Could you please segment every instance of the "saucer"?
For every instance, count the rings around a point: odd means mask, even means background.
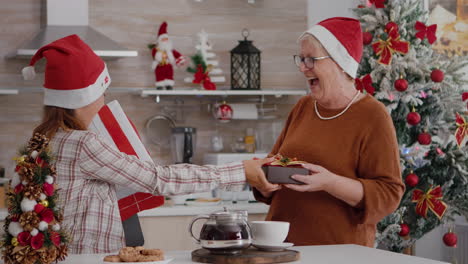
[[[252,245],[258,249],[264,251],[282,251],[293,246],[295,244],[291,243],[285,243],[287,242],[276,244],[257,244],[254,240],[252,244]]]

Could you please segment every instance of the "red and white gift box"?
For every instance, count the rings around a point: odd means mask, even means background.
[[[94,118],[88,130],[96,133],[107,142],[126,154],[136,156],[143,161],[152,161],[151,157],[141,141],[137,131],[134,125],[126,115],[118,102],[114,100],[100,109],[98,113]],[[118,186],[117,190],[118,204],[122,221],[141,211],[161,206],[164,202],[164,196],[155,196],[149,193],[136,192],[128,188]]]

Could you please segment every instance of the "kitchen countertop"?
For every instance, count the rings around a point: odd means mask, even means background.
[[[294,247],[291,249],[300,251],[302,257],[297,261],[288,263],[327,264],[373,264],[377,263],[382,264],[392,264],[396,263],[403,264],[439,264],[448,263],[418,257],[395,253],[387,251],[355,245],[328,245],[326,246],[308,246]],[[59,262],[62,264],[80,264],[84,263],[91,264],[98,264],[109,263],[101,261],[106,254],[87,254],[83,255],[71,255],[63,262]],[[170,251],[166,253],[167,258],[174,258],[169,264],[187,264],[192,263],[190,251]]]
[[[229,202],[227,203],[223,202],[215,205],[166,205],[156,208],[148,210],[143,211],[139,213],[139,217],[169,216],[193,216],[203,214],[209,214],[215,211],[221,210],[225,207],[230,210],[246,210],[250,214],[258,214],[267,213],[269,206],[265,204],[261,203],[255,203],[239,202],[236,204]],[[6,207],[5,208],[0,209],[0,222],[8,215]]]

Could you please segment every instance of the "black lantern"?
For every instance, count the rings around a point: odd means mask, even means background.
[[[247,40],[249,33],[247,29],[244,29],[242,33],[244,40],[240,41],[238,45],[233,49],[231,51],[231,90],[260,90],[260,66],[261,62],[260,55],[261,51],[254,46],[253,45],[251,40]]]

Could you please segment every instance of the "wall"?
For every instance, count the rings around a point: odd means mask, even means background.
[[[195,126],[198,130],[197,145],[195,161],[201,162],[203,153],[209,151],[209,140],[216,127],[225,138],[227,147],[235,137],[244,135],[246,127],[256,127],[259,122],[251,121],[236,121],[226,124],[216,124],[207,109],[210,102],[205,98],[184,97],[178,98],[163,98],[162,104],[156,104],[153,97],[143,98],[137,95],[138,89],[153,87],[154,77],[150,67],[152,58],[146,44],[154,42],[160,23],[165,20],[169,22],[168,30],[173,42],[174,47],[182,53],[189,56],[195,53],[196,35],[203,27],[208,33],[221,67],[225,73],[229,73],[230,67],[229,51],[236,46],[243,28],[248,28],[251,32],[249,37],[262,52],[262,89],[300,89],[304,87],[303,78],[293,63],[292,56],[297,50],[296,38],[306,27],[306,0],[258,0],[253,6],[242,0],[207,0],[200,2],[189,0],[148,0],[132,1],[114,0],[111,5],[105,0],[91,0],[89,17],[91,26],[128,48],[138,50],[139,57],[106,61],[113,81],[108,91],[107,100],[117,99],[140,131],[144,141],[152,155],[160,163],[170,163],[170,149],[162,149],[148,141],[144,127],[147,120],[158,113],[167,112],[177,115],[177,125]],[[12,159],[19,145],[25,143],[35,125],[40,122],[42,99],[41,93],[37,92],[43,81],[44,59],[35,67],[38,74],[35,81],[23,81],[20,72],[29,61],[20,59],[2,59],[0,63],[0,88],[20,88],[20,95],[0,95],[0,166],[7,167],[7,173],[11,172],[14,165]],[[0,42],[0,56],[3,58],[24,42],[30,40],[39,29],[45,18],[43,12],[45,1],[29,0],[7,2],[0,7],[0,24],[2,35]],[[268,99],[267,103],[278,104],[277,121],[282,122],[297,98]],[[190,74],[180,69],[175,71],[176,87],[187,86],[182,80]],[[135,89],[135,93],[119,93],[121,87]],[[228,102],[238,99],[228,98]]]
[[[319,22],[325,19],[332,17],[340,16],[345,17],[355,17],[351,9],[356,7],[362,1],[356,0],[350,0],[346,1],[338,0],[328,0],[324,1],[308,0],[308,26],[310,27]]]

